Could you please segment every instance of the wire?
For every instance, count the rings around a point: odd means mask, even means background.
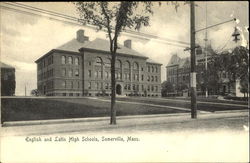
[[[4,3],[11,6],[18,7],[24,9],[33,11],[38,12],[44,14],[50,15],[61,18],[66,19],[73,21],[77,21],[77,23],[69,22],[72,24],[81,25],[78,18],[71,16],[51,11],[38,8],[22,4],[14,2],[8,3],[10,2],[2,2]],[[125,32],[121,32],[127,35],[129,34],[133,36],[131,37],[136,37],[133,35],[136,35],[138,39],[139,38],[146,39],[142,37],[157,39],[156,40],[160,41],[164,41],[173,42],[180,44],[189,45],[189,43],[181,41],[165,38],[157,36],[150,34],[145,33],[137,32],[130,30],[126,30]],[[83,25],[89,28],[96,29],[96,27],[95,26],[87,25]],[[57,19],[49,17],[50,19],[54,19],[60,21],[67,22],[68,24],[68,21],[62,20]],[[169,43],[167,44],[171,45],[183,47],[185,47],[180,45]],[[32,13],[30,14],[36,15],[43,16],[45,15],[41,15]],[[25,12],[21,10],[19,10],[25,13],[31,13],[27,11],[25,11]],[[17,11],[20,9],[15,9],[11,8],[12,10]],[[1,7],[4,7],[10,9],[10,7],[2,6],[1,4]]]

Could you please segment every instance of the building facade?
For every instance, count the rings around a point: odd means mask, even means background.
[[[0,66],[1,68],[0,72],[1,76],[1,96],[14,96],[15,94],[16,83],[15,80],[15,68],[11,66],[4,63],[0,62]]]
[[[176,95],[178,91],[183,91],[183,89],[187,89],[187,91],[190,87],[190,65],[191,67],[190,59],[189,57],[185,58],[180,58],[177,54],[173,54],[167,66],[166,67],[166,71],[167,81],[171,82],[173,85]],[[205,65],[206,61],[205,56],[207,56],[207,63],[209,64],[210,60],[212,59],[211,57],[214,52],[210,45],[209,47],[208,45],[207,49],[203,48],[197,49],[196,52],[196,71],[197,87],[196,85],[198,95],[205,95],[206,87],[207,83],[211,81],[212,80],[208,74],[206,77],[206,72]],[[235,82],[230,81],[228,73],[224,71],[220,71],[218,75],[219,77],[218,83],[215,83],[219,85],[218,86],[214,91],[213,89],[208,87],[208,92],[210,95],[215,94],[220,94],[235,93],[236,89]]]
[[[48,96],[86,96],[111,95],[111,55],[109,51],[109,41],[98,38],[92,41],[89,41],[88,37],[85,36],[83,30],[78,30],[76,39],[73,39],[65,44],[55,49],[53,49],[35,61],[37,64],[37,87],[40,94]],[[131,40],[126,40],[123,45],[118,45],[115,67],[116,83],[116,91],[117,95],[136,96],[161,96],[161,64],[155,62],[132,49],[132,44]]]

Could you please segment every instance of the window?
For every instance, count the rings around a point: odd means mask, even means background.
[[[133,90],[137,89],[135,87],[135,84],[133,84],[133,88],[132,86]]]
[[[69,64],[73,64],[73,61],[71,56],[69,57],[68,58],[68,62]]]
[[[128,86],[128,90],[131,90],[131,85],[129,84]]]
[[[139,66],[137,62],[134,62],[133,67],[134,70],[139,70]]]
[[[66,64],[66,57],[64,56],[61,57],[61,62],[62,64]]]
[[[148,72],[150,72],[150,66],[146,67],[148,68]]]
[[[154,67],[152,65],[152,72],[154,72]]]
[[[79,69],[76,69],[75,72],[75,76],[77,76],[78,78],[79,74]]]
[[[151,86],[151,90],[154,91],[154,86]]]
[[[154,80],[154,76],[151,77],[152,83]]]
[[[158,67],[155,68],[156,73],[158,73]]]
[[[128,61],[126,61],[124,65],[124,68],[129,69],[130,69],[130,62]]]
[[[105,89],[108,89],[109,87],[109,83],[106,83],[105,85]]]
[[[96,85],[96,89],[99,89],[99,83],[97,81]]]
[[[91,89],[91,83],[89,81],[88,85],[88,89]]]
[[[71,68],[69,71],[69,77],[72,77],[73,71]]]
[[[127,90],[127,83],[124,87],[125,90]]]
[[[121,73],[118,73],[118,79],[121,79],[122,77]]]
[[[144,75],[141,75],[141,79],[143,82],[144,78]]]
[[[142,92],[144,89],[144,85],[141,85]]]
[[[143,67],[141,67],[141,71],[145,70],[143,68]]]
[[[155,86],[155,91],[158,92],[158,86]]]
[[[111,59],[107,58],[105,61],[105,66],[107,67],[111,67]]]
[[[147,79],[147,81],[150,81],[150,76],[148,76]]]
[[[62,70],[62,76],[66,76],[66,69],[64,67]]]
[[[139,75],[137,73],[135,76],[135,80],[139,81]]]
[[[79,58],[77,56],[75,59],[75,65],[79,65]]]
[[[89,70],[88,73],[89,78],[91,78],[91,70]]]
[[[77,82],[77,88],[80,88],[80,82]]]
[[[62,81],[62,87],[65,88],[66,88],[66,81]]]
[[[118,68],[122,68],[122,64],[120,60],[116,60],[115,67]]]
[[[158,82],[158,78],[159,77],[155,76],[155,81]]]
[[[88,62],[89,66],[91,66],[91,61]]]
[[[146,90],[150,91],[150,86],[148,84],[148,89]]]
[[[99,56],[98,58],[97,56],[95,65],[98,66],[102,66],[102,60]]]
[[[105,76],[108,80],[109,76],[109,72],[107,70],[105,73]]]
[[[95,71],[95,78],[98,78],[98,71]]]
[[[71,83],[71,88],[73,88],[73,81],[71,81],[71,82],[70,85]]]
[[[102,71],[98,71],[98,74],[101,79],[103,75],[102,76]]]

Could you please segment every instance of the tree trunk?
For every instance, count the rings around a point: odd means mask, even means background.
[[[115,52],[112,52],[111,67],[111,90],[112,88],[111,93],[111,109],[110,122],[111,126],[112,124],[115,125],[116,123],[116,86],[115,71],[115,66],[116,56]]]

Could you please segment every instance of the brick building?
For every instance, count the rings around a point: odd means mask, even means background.
[[[75,38],[59,47],[50,51],[35,61],[37,64],[37,87],[40,94],[48,96],[82,96],[111,95],[111,55],[109,51],[109,41],[98,38],[89,42],[89,38],[84,35],[84,30],[78,30]],[[129,95],[146,96],[161,96],[161,64],[155,62],[132,49],[132,40],[125,40],[124,45],[118,45],[116,65],[115,63],[116,71],[116,93],[119,95],[124,95],[131,96]]]

